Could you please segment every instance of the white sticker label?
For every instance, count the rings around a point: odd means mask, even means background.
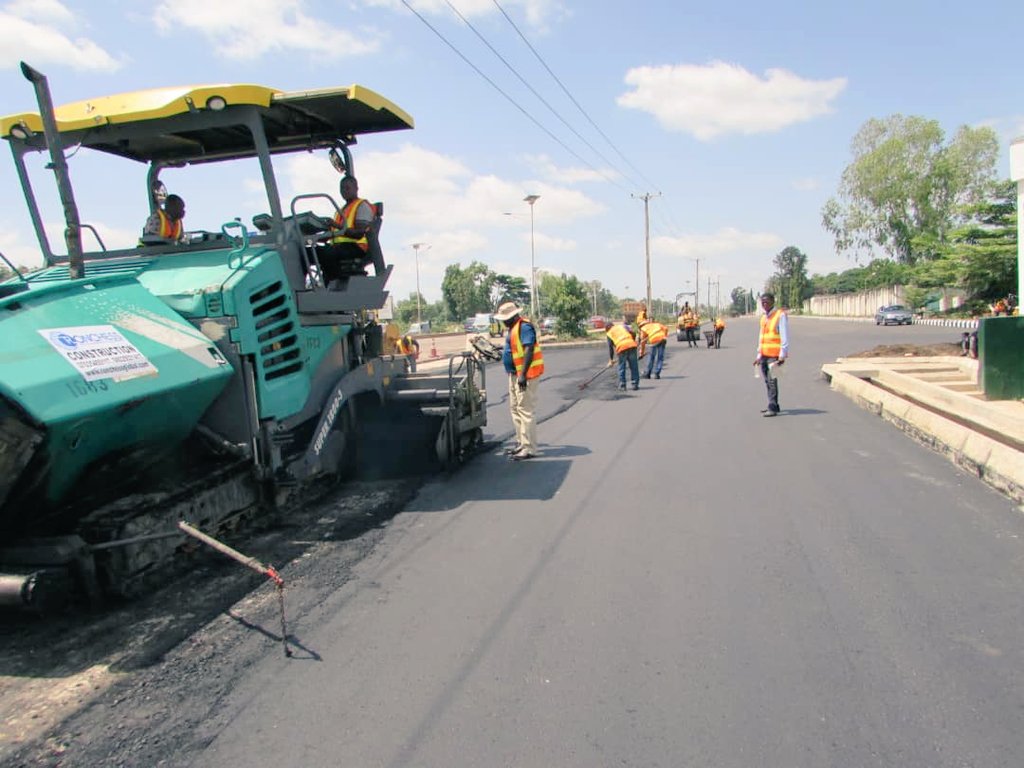
[[[68,362],[78,370],[86,381],[109,379],[120,381],[158,373],[156,367],[112,325],[43,329],[38,331]]]

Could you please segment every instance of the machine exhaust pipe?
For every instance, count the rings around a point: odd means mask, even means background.
[[[21,70],[26,79],[33,83],[43,125],[45,137],[55,175],[61,201],[63,205],[66,226],[65,237],[69,259],[69,275],[73,280],[85,277],[84,259],[82,250],[80,219],[71,183],[63,145],[57,125],[47,79],[44,75],[22,61]]]

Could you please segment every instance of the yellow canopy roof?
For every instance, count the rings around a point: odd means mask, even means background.
[[[69,141],[141,161],[195,161],[215,154],[218,158],[253,155],[252,137],[211,119],[211,115],[234,107],[247,106],[259,108],[272,152],[299,150],[355,134],[413,128],[413,117],[372,90],[357,85],[307,91],[285,92],[259,85],[223,84],[159,88],[90,99],[54,108],[58,130]],[[0,117],[0,137],[10,138],[16,126],[32,135],[35,144],[42,142],[43,123],[38,111]]]

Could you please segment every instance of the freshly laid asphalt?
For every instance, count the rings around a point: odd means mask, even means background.
[[[793,322],[792,355],[780,380],[782,417],[763,419],[764,383],[753,378],[754,322],[738,320],[727,328],[722,350],[688,349],[672,340],[661,381],[643,381],[640,392],[618,393],[610,372],[581,393],[577,386],[608,359],[603,347],[549,350],[539,396],[541,458],[511,464],[495,449],[420,490],[342,587],[292,622],[306,652],[301,659],[269,654],[217,703],[216,715],[187,753],[196,766],[668,766],[807,766],[932,768],[1016,766],[1024,752],[1024,659],[1021,554],[1024,520],[1014,502],[829,387],[820,368],[834,359],[884,343],[956,341],[949,329]],[[488,435],[507,435],[502,374],[491,367]]]

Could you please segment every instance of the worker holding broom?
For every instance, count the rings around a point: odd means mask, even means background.
[[[640,341],[640,356],[642,357],[645,350],[649,352],[648,362],[643,378],[650,379],[653,372],[655,378],[660,380],[660,374],[662,370],[666,345],[667,345],[668,331],[667,327],[660,323],[650,320],[645,320],[641,323],[638,320]]]
[[[626,380],[625,376],[626,366],[629,366],[633,390],[639,390],[639,370],[637,354],[637,342],[629,328],[625,323],[613,323],[609,321],[605,326],[608,341],[609,357],[608,367],[612,366],[617,355],[618,359],[619,389],[626,390]]]

